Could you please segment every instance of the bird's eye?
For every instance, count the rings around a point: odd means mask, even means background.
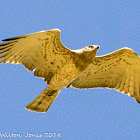
[[[95,46],[89,46],[89,48],[93,48]]]

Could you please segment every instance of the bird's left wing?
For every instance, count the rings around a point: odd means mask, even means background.
[[[94,62],[88,70],[86,71],[78,78],[72,83],[71,84],[72,87],[79,88],[101,88],[105,87],[109,88],[113,88],[122,92],[126,94],[128,94],[136,99],[136,101],[140,103],[140,58],[136,53],[131,50],[127,48],[123,48],[115,52],[104,56],[96,57]]]
[[[20,63],[24,65],[28,70],[35,71],[34,74],[35,76],[45,78],[45,81],[49,82],[51,78],[57,70],[63,66],[71,57],[71,51],[67,48],[62,45],[60,38],[60,31],[56,29],[53,30],[43,31],[23,36],[11,38],[3,40],[7,42],[5,43],[0,44],[0,63],[7,63],[5,62],[14,63]]]

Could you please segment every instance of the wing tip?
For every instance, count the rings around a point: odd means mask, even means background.
[[[15,40],[27,37],[25,36],[21,36],[17,37],[8,38],[1,40],[4,41],[2,42]],[[34,32],[37,33],[49,31],[55,31],[60,33],[61,31],[62,30],[55,28],[57,29],[52,29],[44,31],[46,30],[43,30],[38,32]],[[35,33],[32,33],[28,35],[30,35]],[[5,45],[3,44],[5,43],[1,44],[1,45]]]
[[[21,36],[17,37],[14,37],[1,40],[5,42],[6,41],[18,40],[17,39],[25,38],[25,36]]]

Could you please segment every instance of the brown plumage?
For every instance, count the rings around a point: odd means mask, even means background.
[[[52,30],[44,31],[23,36],[5,39],[6,43],[0,44],[0,63],[19,63],[24,65],[28,70],[33,71],[35,76],[39,77],[44,78],[48,85],[48,86],[39,96],[26,106],[26,108],[32,111],[41,112],[46,112],[62,88],[71,86],[77,88],[81,89],[86,88],[113,88],[131,96],[135,98],[137,102],[140,102],[140,59],[138,55],[128,48],[123,48],[113,53],[102,56],[95,57],[97,51],[99,47],[98,45],[91,45],[82,49],[78,50],[71,50],[62,45],[60,38],[60,31],[57,29]]]

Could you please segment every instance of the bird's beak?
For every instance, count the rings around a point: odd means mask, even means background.
[[[98,49],[101,47],[98,45],[96,45],[95,48]]]

